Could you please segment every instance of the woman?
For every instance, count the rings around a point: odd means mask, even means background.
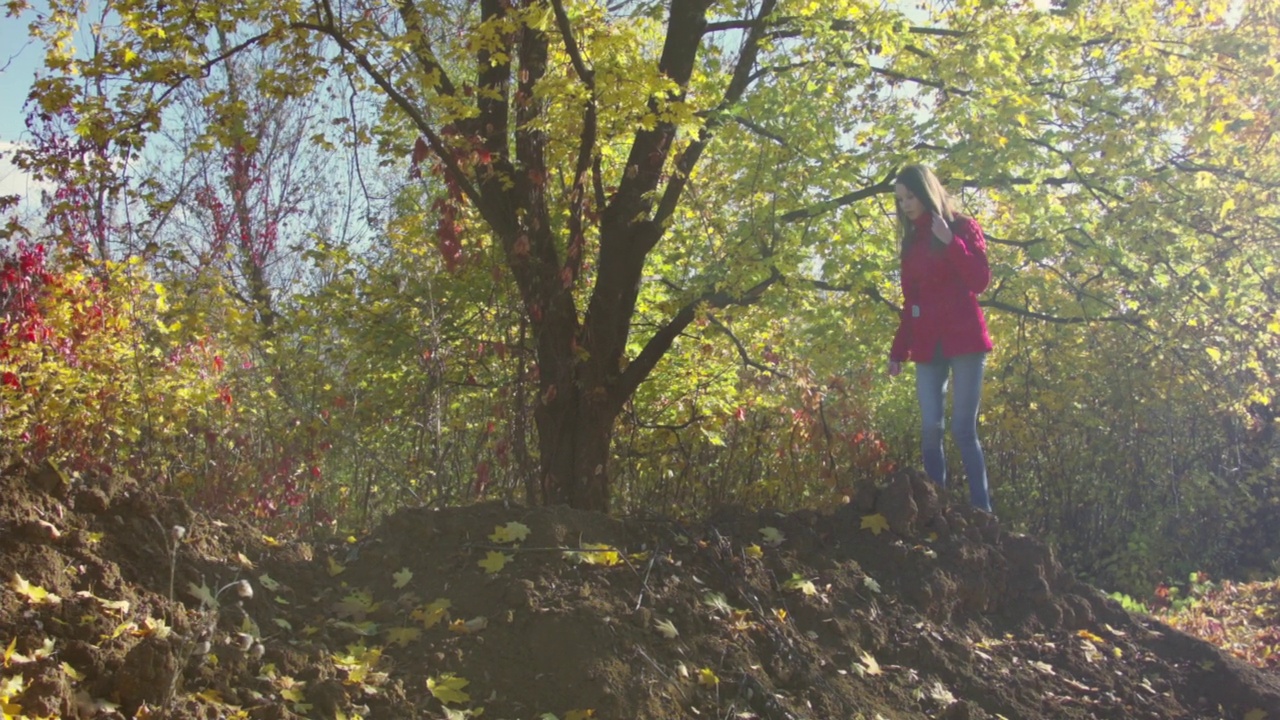
[[[987,288],[991,277],[982,230],[973,219],[956,214],[955,204],[932,171],[925,166],[907,166],[896,177],[895,192],[901,242],[901,279],[904,303],[890,353],[889,374],[896,377],[907,360],[916,362],[916,387],[922,422],[922,450],[926,474],[941,486],[946,486],[946,468],[943,449],[945,395],[950,374],[953,378],[952,436],[959,448],[969,483],[971,505],[991,512],[984,455],[976,431],[986,355],[993,346],[976,296]]]

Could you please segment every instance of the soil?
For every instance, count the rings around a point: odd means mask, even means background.
[[[241,518],[207,516],[126,479],[68,479],[52,467],[12,468],[0,475],[0,646],[6,647],[0,681],[4,718],[385,718],[600,719],[757,718],[772,720],[847,718],[1280,718],[1280,679],[1148,617],[1135,616],[1063,571],[1050,548],[1033,538],[1004,531],[992,515],[942,502],[924,479],[906,472],[860,489],[851,502],[833,511],[782,514],[728,508],[695,525],[654,517],[617,518],[563,508],[488,504],[448,509],[405,508],[365,537],[313,543],[272,539]]]

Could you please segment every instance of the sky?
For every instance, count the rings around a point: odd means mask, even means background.
[[[27,38],[27,26],[33,15],[29,12],[18,18],[0,17],[0,196],[19,195],[25,198],[22,210],[32,209],[39,191],[24,173],[13,166],[10,157],[18,142],[24,140],[25,130],[23,107],[36,69],[41,63],[41,49]]]
[[[40,64],[42,52],[27,36],[27,26],[34,16],[29,11],[18,18],[0,17],[0,90],[0,142],[20,142],[25,131],[22,109],[36,69]]]

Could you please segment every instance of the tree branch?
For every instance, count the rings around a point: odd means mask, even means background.
[[[780,222],[789,223],[818,216],[869,197],[892,192],[897,172],[896,168],[879,182],[839,197],[818,203],[805,208],[801,208],[784,213],[779,219]]]
[[[589,96],[585,108],[577,158],[569,196],[569,244],[565,267],[572,279],[576,279],[580,273],[584,258],[585,235],[583,227],[583,213],[587,198],[587,185],[592,169],[598,125],[596,89],[593,70],[587,67],[573,33],[569,18],[561,0],[553,0],[553,6],[558,26],[575,71],[582,82],[588,88]]]
[[[774,368],[769,367],[751,358],[746,348],[741,341],[731,329],[713,316],[709,314],[708,321],[727,336],[735,347],[738,353],[743,366],[753,368],[763,373],[771,374],[789,380],[790,375]]]
[[[433,129],[420,110],[375,66],[371,60],[333,25],[305,22],[295,22],[289,26],[294,29],[309,30],[330,37],[345,52],[352,56],[361,68],[411,120],[446,169],[453,177],[461,190],[477,208],[484,212],[479,193],[458,165],[440,137]],[[494,227],[502,227],[501,223],[493,222]]]
[[[402,0],[398,5],[400,14],[407,30],[417,35],[417,40],[414,44],[413,53],[423,70],[429,75],[436,73],[439,78],[439,92],[444,95],[452,96],[456,94],[455,88],[445,71],[436,58],[427,39],[427,35],[422,25],[420,10],[414,0]]]
[[[783,279],[782,274],[774,267],[769,276],[739,295],[735,296],[721,291],[710,291],[685,305],[662,327],[651,336],[639,354],[626,368],[611,391],[611,397],[619,404],[631,396],[639,385],[649,374],[669,349],[678,335],[693,321],[700,307],[722,308],[734,305],[743,306],[756,303],[770,287]]]
[[[720,114],[738,102],[751,83],[752,70],[755,64],[763,34],[763,24],[757,24],[748,32],[732,75],[723,97],[704,124],[697,138],[685,150],[677,161],[674,172],[669,180],[653,219],[653,243],[659,238],[662,229],[675,210],[692,171],[716,131],[726,120]],[[757,20],[763,20],[774,11],[777,0],[763,0]]]

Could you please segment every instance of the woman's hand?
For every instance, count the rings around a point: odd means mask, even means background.
[[[935,237],[942,242],[949,245],[955,237],[947,222],[940,214],[933,214],[932,231]]]
[[[888,373],[891,377],[895,377],[901,373],[902,367],[902,362],[891,360],[888,366]]]

